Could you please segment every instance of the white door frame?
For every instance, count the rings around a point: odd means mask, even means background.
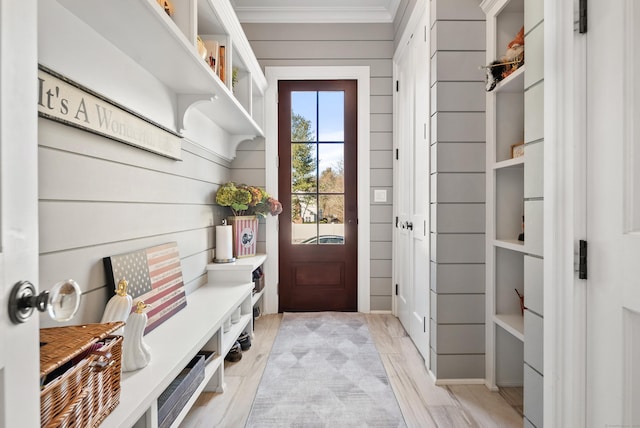
[[[586,293],[584,281],[578,279],[574,272],[574,256],[578,240],[585,237],[586,192],[584,176],[586,168],[586,91],[586,51],[585,36],[574,34],[574,0],[544,0],[544,74],[545,78],[544,123],[545,129],[544,178],[544,313],[544,425],[549,426],[586,426]]]
[[[357,162],[358,174],[357,178],[358,200],[358,312],[368,313],[370,309],[370,70],[369,66],[325,67],[265,67],[265,73],[268,85],[265,95],[265,137],[266,191],[278,198],[278,80],[331,80],[344,79],[357,80],[358,112],[358,147]],[[279,281],[278,268],[279,264],[278,245],[278,217],[266,217],[266,251],[268,256],[264,266],[270,287],[266,287],[264,305],[265,313],[278,313],[278,294],[277,285]]]

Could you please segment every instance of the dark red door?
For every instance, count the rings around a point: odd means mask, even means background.
[[[279,81],[279,198],[284,206],[279,225],[279,311],[357,311],[357,82],[353,80],[327,81]]]

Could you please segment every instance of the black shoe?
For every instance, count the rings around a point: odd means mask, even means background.
[[[228,353],[225,358],[225,360],[231,362],[235,362],[239,361],[242,357],[242,352],[240,342],[236,341]]]
[[[251,338],[249,333],[244,332],[239,336],[238,341],[240,344],[242,352],[243,351],[250,349],[251,345]]]

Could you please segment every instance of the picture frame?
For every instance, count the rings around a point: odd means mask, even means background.
[[[524,142],[522,142],[515,144],[511,145],[511,158],[516,158],[524,156],[524,152],[525,148]]]

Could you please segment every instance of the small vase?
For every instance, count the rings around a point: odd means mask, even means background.
[[[233,228],[233,253],[236,258],[248,257],[255,256],[257,245],[258,221],[257,217],[254,215],[249,216],[232,216],[228,217],[227,221]]]

